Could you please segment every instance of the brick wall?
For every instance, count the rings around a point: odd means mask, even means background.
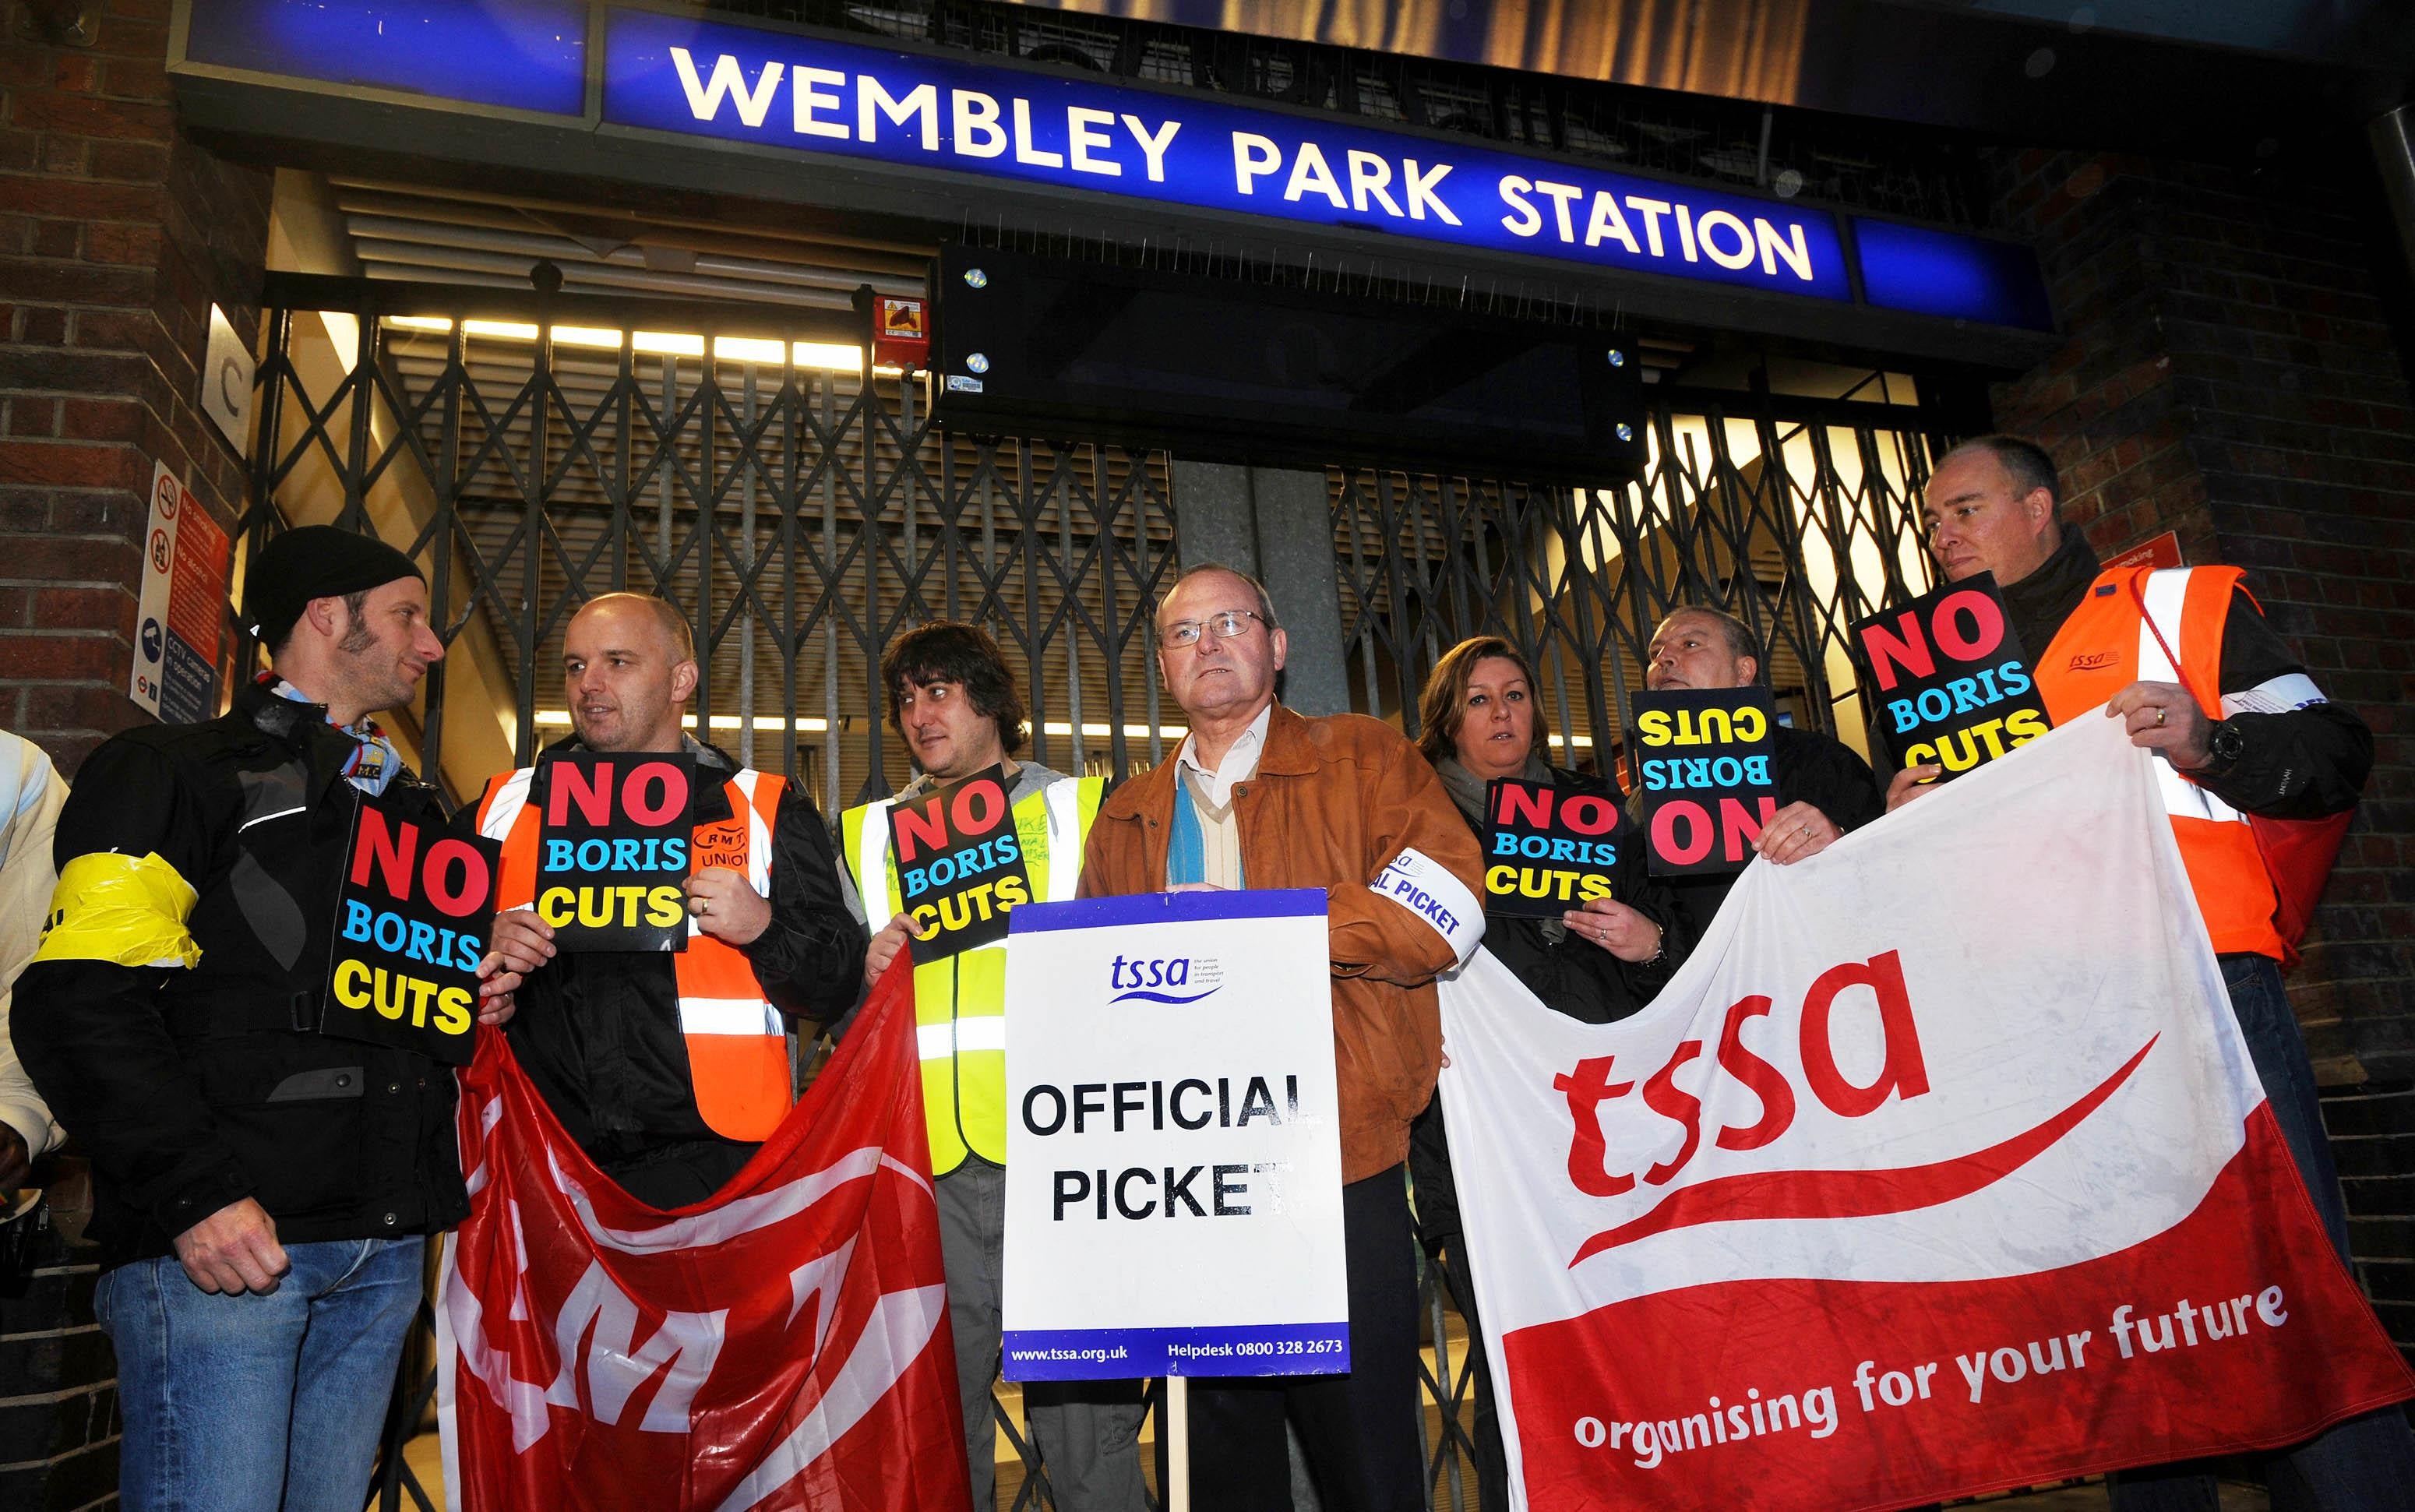
[[[169,0],[92,0],[90,46],[52,42],[23,7],[8,3],[0,52],[0,724],[44,744],[67,773],[105,736],[141,716],[123,692],[130,667],[138,556],[154,459],[164,461],[227,521],[242,496],[241,462],[194,407],[211,304],[218,303],[247,337],[255,332],[258,279],[264,257],[270,175],[227,164],[176,133],[164,67]]]
[[[119,1427],[112,1352],[93,1319],[92,1300],[98,1267],[91,1246],[69,1242],[66,1231],[79,1230],[83,1213],[70,1213],[63,1225],[46,1230],[37,1240],[32,1275],[20,1295],[0,1294],[0,1507],[47,1512],[116,1505]]]
[[[0,725],[37,740],[68,773],[105,735],[142,717],[125,694],[135,619],[138,556],[154,459],[163,460],[227,521],[242,496],[241,464],[193,406],[213,302],[248,337],[266,238],[269,176],[226,164],[175,133],[164,67],[169,0],[93,0],[81,46],[46,33],[24,7],[0,0]],[[52,1234],[22,1296],[0,1296],[0,1507],[66,1509],[115,1505],[117,1431],[113,1359],[91,1317],[92,1253]],[[71,1160],[38,1174],[56,1192],[75,1188]]]
[[[2366,214],[2379,193],[2353,174],[2272,166],[2258,172],[2079,154],[2029,153],[2005,162],[2000,203],[2014,230],[2035,238],[2071,341],[2049,361],[1995,395],[1999,426],[2038,437],[2055,453],[2069,496],[2065,510],[2104,551],[2177,529],[2188,561],[2243,565],[2252,591],[2329,694],[2352,705],[2376,730],[2378,763],[2289,990],[2327,1092],[2323,1107],[2340,1163],[2359,1273],[2396,1342],[2415,1359],[2415,409],[2383,296],[2398,275]]]
[[[2032,153],[2008,163],[2002,203],[2014,229],[2035,238],[2072,341],[2037,370],[1997,391],[1998,424],[2042,439],[2058,457],[2068,495],[2066,512],[2106,550],[2176,528],[2188,561],[2248,567],[2250,588],[2330,695],[2353,706],[2377,732],[2377,767],[2290,990],[2327,1082],[2415,1076],[2415,722],[2406,707],[2415,675],[2415,407],[2376,282],[2389,272],[2357,198],[2378,190],[2278,167],[2260,173],[2098,156]]]

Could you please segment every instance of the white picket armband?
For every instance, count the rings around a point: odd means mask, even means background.
[[[1463,965],[1475,951],[1485,931],[1481,903],[1448,869],[1414,848],[1407,848],[1389,863],[1370,890],[1410,910],[1450,943],[1457,964]]]

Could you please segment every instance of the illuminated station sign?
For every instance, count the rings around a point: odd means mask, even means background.
[[[1590,166],[1574,160],[1304,112],[833,39],[818,34],[570,0],[195,0],[188,8],[184,62],[216,72],[266,76],[500,112],[574,118],[599,131],[704,138],[772,154],[858,159],[1380,236],[1392,245],[1524,254],[1608,272],[1646,274],[2014,329],[2051,331],[2053,322],[2033,255],[2019,244]]]

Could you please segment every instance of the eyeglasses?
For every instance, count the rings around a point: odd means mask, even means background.
[[[1225,610],[1209,615],[1205,621],[1179,621],[1163,627],[1160,636],[1165,645],[1178,649],[1194,646],[1204,635],[1210,632],[1219,638],[1227,639],[1238,637],[1248,631],[1251,621],[1266,622],[1263,617],[1252,611]]]

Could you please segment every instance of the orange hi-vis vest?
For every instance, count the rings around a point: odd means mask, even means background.
[[[686,950],[671,955],[693,1093],[705,1124],[732,1141],[758,1143],[772,1134],[795,1101],[782,1015],[765,996],[743,951],[704,933],[691,916]],[[693,870],[717,868],[740,872],[759,895],[769,896],[773,827],[784,785],[753,770],[741,770],[725,784],[732,816],[720,822],[695,826],[690,849]],[[479,807],[478,831],[502,846],[495,902],[499,911],[533,905],[540,820],[539,809],[527,801],[533,768],[523,768],[491,779]]]
[[[2058,726],[2100,707],[2133,681],[2177,682],[2191,691],[2209,719],[2221,720],[2221,656],[2225,621],[2242,572],[2236,568],[2155,569],[2140,567],[2104,571],[2036,662],[2035,679],[2050,717]],[[2285,958],[2286,947],[2275,926],[2276,895],[2247,817],[2159,756],[2153,763],[2163,799],[2212,945],[2217,953],[2244,952]],[[2183,664],[2175,669],[2163,651],[2169,645]]]

